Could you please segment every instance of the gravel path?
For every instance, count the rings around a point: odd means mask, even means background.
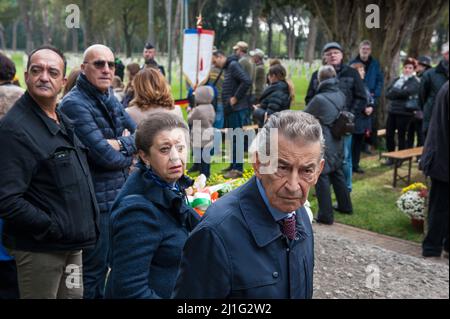
[[[448,263],[442,261],[438,262],[394,252],[377,246],[348,239],[333,232],[327,231],[327,227],[314,226],[315,238],[315,263],[314,286],[314,298],[333,298],[346,299],[367,298],[371,299],[376,298],[449,298],[449,268]]]

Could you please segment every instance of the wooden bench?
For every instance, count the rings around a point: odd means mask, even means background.
[[[404,150],[391,152],[381,153],[382,157],[385,157],[394,160],[394,166],[393,185],[394,189],[397,185],[397,181],[401,180],[405,182],[409,185],[410,184],[411,176],[412,161],[414,157],[421,156],[423,151],[423,147],[419,147],[415,148],[407,149]],[[408,162],[408,174],[403,176],[399,175],[398,169],[402,166],[403,162],[407,160]]]
[[[386,135],[386,129],[381,129],[377,131],[377,137],[385,137]]]

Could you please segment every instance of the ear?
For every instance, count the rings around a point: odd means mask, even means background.
[[[261,163],[259,159],[258,153],[256,151],[255,153],[255,159],[253,163],[252,164],[254,171],[256,177],[261,178],[261,175],[259,171],[260,171]]]
[[[142,150],[138,150],[138,155],[143,162],[147,165],[150,165],[150,156],[143,151]]]
[[[315,180],[314,185],[317,183],[318,179],[322,172],[324,167],[325,161],[324,159],[321,159],[319,166],[319,169],[316,175],[316,176]]]

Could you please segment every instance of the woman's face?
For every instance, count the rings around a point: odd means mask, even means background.
[[[364,67],[360,67],[357,69],[362,80],[363,79],[365,78],[365,71]]]
[[[278,80],[277,76],[273,74],[274,75],[269,74],[269,82],[272,84],[278,81]]]
[[[403,75],[407,76],[411,76],[413,74],[414,70],[415,70],[413,65],[411,64],[406,64],[403,68]]]
[[[140,151],[140,155],[144,160],[146,164],[150,165],[155,173],[166,182],[173,183],[183,176],[186,167],[187,151],[186,131],[180,128],[176,128],[176,129],[161,131],[154,137],[153,144],[149,149],[148,154],[144,154],[144,152]]]

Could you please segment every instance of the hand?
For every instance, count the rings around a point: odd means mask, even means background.
[[[368,117],[369,116],[373,113],[373,107],[366,107],[365,109],[365,113]]]
[[[262,106],[259,104],[255,104],[257,105],[253,105],[253,108],[254,110],[259,108]]]
[[[107,141],[112,148],[117,151],[120,151],[120,145],[116,139],[108,139]]]
[[[125,129],[122,134],[123,137],[126,137],[131,135],[130,131],[127,129]]]
[[[238,101],[236,97],[231,97],[230,100],[230,105],[232,106],[236,105]]]

